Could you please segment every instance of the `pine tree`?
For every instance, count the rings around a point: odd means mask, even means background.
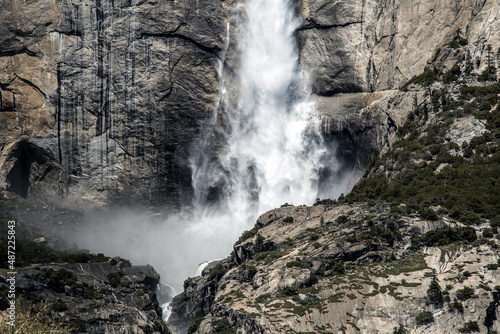
[[[433,275],[431,282],[427,291],[427,295],[428,303],[433,306],[437,308],[442,308],[444,303],[444,300],[441,288],[437,279],[435,275]]]
[[[487,52],[488,52],[487,56],[488,64],[488,73],[491,73],[491,58],[490,53],[491,55],[492,48],[490,44],[489,43],[486,47]]]

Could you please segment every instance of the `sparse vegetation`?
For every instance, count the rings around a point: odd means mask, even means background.
[[[456,291],[456,296],[458,300],[463,301],[467,300],[473,297],[474,295],[474,289],[473,289],[469,287],[465,287]]]
[[[79,324],[74,323],[71,327],[68,325],[57,321],[53,321],[50,316],[50,304],[47,302],[36,305],[26,305],[16,308],[16,315],[15,326],[13,327],[0,316],[0,332],[3,333],[34,334],[50,333],[59,334],[65,334],[75,332],[81,332],[85,331],[85,326],[83,326],[83,331]],[[53,309],[57,306],[54,304]]]
[[[417,325],[419,326],[429,324],[433,322],[434,322],[434,318],[432,312],[428,311],[423,311],[418,314],[417,315],[415,319]]]

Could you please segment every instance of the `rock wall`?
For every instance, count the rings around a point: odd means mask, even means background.
[[[223,50],[227,35],[236,36],[237,30],[235,16],[244,16],[241,1],[195,0],[183,1],[36,0],[27,3],[15,0],[0,3],[0,124],[0,187],[13,191],[22,196],[42,196],[59,200],[61,195],[69,206],[105,205],[121,199],[136,203],[178,206],[190,196],[191,173],[188,158],[203,125],[219,104],[219,62],[225,54],[225,72],[234,74],[238,63],[236,39],[231,39],[227,53]],[[494,53],[500,45],[499,4],[493,0],[419,1],[400,0],[392,1],[359,0],[355,1],[303,0],[296,3],[304,19],[298,33],[301,67],[310,74],[313,93],[319,96],[319,110],[327,110],[324,119],[324,132],[330,140],[339,140],[339,158],[344,163],[347,182],[352,182],[366,167],[374,152],[386,148],[397,124],[393,119],[404,119],[412,106],[394,104],[387,118],[387,94],[355,95],[349,108],[336,105],[339,93],[368,93],[396,89],[431,63],[437,49],[451,41],[460,28],[474,63],[474,70],[477,74],[486,67],[486,45],[491,44]],[[450,52],[439,57],[439,66],[450,69],[459,59]],[[355,120],[361,118],[361,127]]]
[[[189,189],[190,175],[187,160],[192,141],[199,131],[199,124],[212,114],[218,99],[217,58],[225,36],[224,14],[219,1],[147,1],[138,3],[134,1],[57,1],[41,0],[27,3],[19,1],[1,2],[0,7],[2,25],[0,33],[0,89],[1,96],[0,185],[23,196],[36,194],[61,195],[71,204],[100,204],[125,197],[132,201],[155,202],[177,205],[182,195],[180,189]]]
[[[304,22],[299,32],[302,66],[311,73],[314,93],[326,96],[344,92],[377,91],[398,88],[412,77],[421,73],[426,65],[430,64],[436,50],[451,41],[459,29],[462,37],[468,40],[472,59],[480,59],[480,70],[486,67],[486,45],[490,44],[495,52],[500,45],[498,20],[500,15],[498,2],[491,0],[430,1],[426,0],[410,1],[406,0],[388,1],[363,0],[353,1],[303,0],[301,8],[304,18]]]

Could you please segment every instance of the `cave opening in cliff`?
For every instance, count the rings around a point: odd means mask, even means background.
[[[35,183],[44,181],[44,179],[54,171],[54,162],[49,153],[44,149],[32,143],[25,141],[20,141],[10,153],[6,161],[12,161],[12,166],[6,176],[7,190],[12,192],[24,198],[27,198]]]
[[[36,154],[27,142],[20,142],[10,155],[11,159],[15,160],[14,164],[7,175],[6,179],[8,184],[8,190],[24,198],[28,197],[28,193],[30,186],[30,176],[32,164],[36,161]]]

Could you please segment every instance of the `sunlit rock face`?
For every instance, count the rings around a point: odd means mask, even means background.
[[[481,67],[486,68],[486,45],[491,44],[493,50],[497,50],[500,43],[497,37],[500,27],[495,23],[498,19],[498,4],[493,1],[482,1],[460,0],[450,2],[422,0],[416,2],[407,0],[391,1],[360,0],[354,1],[302,0],[301,9],[304,20],[298,34],[301,45],[301,61],[304,68],[311,73],[313,80],[313,92],[322,95],[332,95],[337,93],[386,90],[398,88],[413,76],[421,73],[425,66],[429,65],[436,50],[451,41],[459,28],[461,36],[471,44],[470,51],[472,59],[479,58],[482,62]],[[458,61],[448,54],[445,68],[449,69]]]

